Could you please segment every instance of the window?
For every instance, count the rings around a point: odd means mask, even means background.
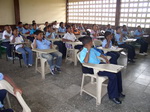
[[[141,27],[149,28],[150,27],[149,23],[150,23],[149,19],[150,21],[150,0],[122,0],[121,4],[121,8],[120,23],[121,26],[125,24],[126,25],[130,27],[135,27],[139,25],[141,25]]]
[[[108,24],[115,25],[115,21],[116,5],[116,0],[69,0],[68,7],[68,22],[71,23],[81,23],[100,24],[105,25]]]

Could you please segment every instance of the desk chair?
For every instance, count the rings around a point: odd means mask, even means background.
[[[31,112],[31,110],[26,103],[23,98],[21,94],[18,92],[15,94],[14,93],[13,88],[7,81],[3,80],[1,80],[0,83],[0,90],[5,89],[6,90],[16,98],[23,109],[21,112]],[[8,94],[7,95],[6,97],[8,102],[9,108],[11,108],[11,105]]]

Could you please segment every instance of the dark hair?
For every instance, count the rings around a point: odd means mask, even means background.
[[[117,26],[116,28],[116,32],[119,28],[120,30],[120,26]]]
[[[32,26],[36,25],[36,23],[33,23]]]
[[[47,22],[46,20],[45,24],[49,23]]]
[[[22,22],[18,22],[18,25],[22,24]]]
[[[122,26],[123,28],[127,26],[125,25]]]
[[[89,36],[85,36],[83,37],[79,37],[81,38],[77,39],[83,43],[83,45],[87,44],[92,41],[92,38]]]
[[[67,25],[66,28],[67,29],[71,28],[71,26],[69,25]]]
[[[75,24],[70,25],[73,27]]]
[[[17,30],[18,30],[16,27],[12,29],[12,31]]]
[[[107,36],[113,34],[111,32],[107,31],[106,31],[104,35],[106,39]]]
[[[34,34],[36,35],[40,35],[38,34],[42,33],[44,32],[40,30],[36,30]]]
[[[27,23],[23,25],[25,26],[29,24],[27,24]]]
[[[93,23],[92,28],[97,25],[95,23],[94,25]]]
[[[109,24],[106,26],[110,26],[110,24]]]
[[[64,22],[60,22],[59,26],[61,26],[63,23]]]

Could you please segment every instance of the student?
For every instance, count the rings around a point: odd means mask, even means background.
[[[108,85],[108,93],[109,99],[113,101],[113,102],[117,104],[121,104],[121,101],[119,99],[120,97],[124,98],[126,96],[122,94],[122,83],[121,72],[117,73],[113,73],[104,71],[102,73],[101,71],[97,73],[99,74],[97,75],[102,76],[107,76],[109,80]],[[81,40],[84,46],[81,52],[80,53],[80,62],[83,63],[100,64],[101,64],[101,62],[99,58],[97,57],[99,56],[105,59],[107,64],[108,63],[109,63],[108,59],[103,55],[102,56],[99,52],[92,48],[93,45],[92,38],[88,36],[83,37],[79,38],[80,42]],[[83,73],[88,73],[92,74],[94,73],[92,68],[83,67],[82,65],[82,69]]]
[[[57,21],[55,21],[52,23],[52,27],[56,30],[58,28]]]
[[[34,39],[34,33],[36,32],[37,28],[37,24],[35,23],[32,24],[32,29],[30,31],[30,36],[26,38],[29,39],[32,43]]]
[[[47,38],[55,39],[56,35],[55,36],[55,31],[53,29],[51,25],[50,24],[47,28],[47,31],[45,37],[46,35],[46,39]]]
[[[77,29],[75,24],[70,25],[72,26],[73,33],[76,35],[80,35],[80,31]]]
[[[46,30],[49,24],[48,22],[45,22],[45,26],[43,30],[44,32],[48,32]]]
[[[114,30],[112,29],[110,24],[108,24],[106,30],[104,31],[108,31],[112,33],[113,34],[114,34]]]
[[[58,51],[56,52],[51,53],[47,54],[44,54],[44,53],[40,55],[44,58],[47,59],[48,62],[50,67],[50,71],[52,75],[55,75],[55,73],[60,72],[61,72],[61,71],[60,67],[61,69],[62,59],[62,54]],[[41,30],[37,30],[35,33],[35,35],[36,35],[34,40],[33,43],[33,48],[42,49],[52,49],[52,45],[51,42],[43,38],[43,32]],[[55,56],[56,58],[56,64],[53,63],[53,60]]]
[[[65,33],[66,31],[66,29],[63,22],[60,22],[58,32],[61,33]]]
[[[141,45],[140,50],[139,52],[141,52],[138,54],[143,55],[147,55],[148,45],[148,43],[142,38],[144,33],[144,32],[141,27],[142,26],[138,26],[136,31],[134,33],[135,38],[138,39],[135,41]]]
[[[5,29],[3,33],[2,39],[4,39],[2,43],[3,44],[1,45],[6,47],[7,58],[12,60],[13,58],[12,59],[12,54],[11,49],[12,51],[12,45],[10,45],[10,38],[12,35],[12,31],[10,26],[9,25],[5,25],[4,29]]]
[[[112,41],[111,41],[113,37],[113,34],[111,32],[107,31],[106,30],[105,35],[104,33],[105,38],[102,43],[102,47],[105,48],[111,48],[112,46]],[[107,55],[110,56],[111,56],[110,63],[115,64],[117,64],[117,61],[120,55],[118,52],[116,52],[110,51],[112,52],[107,52]]]
[[[18,30],[21,35],[23,31],[23,26],[22,22],[18,22],[18,26],[16,27]]]
[[[124,42],[123,34],[121,33],[121,29],[118,25],[118,27],[116,27],[116,31],[115,38],[117,42],[119,47],[127,49],[128,53],[128,61],[131,62],[136,62],[132,59],[135,59],[135,48],[131,45],[128,44]]]
[[[16,45],[15,48],[17,51],[21,53],[25,64],[28,68],[29,65],[31,67],[33,63],[33,57],[32,50],[28,47],[24,46],[24,44],[18,44],[20,45]],[[21,35],[19,35],[18,29],[15,28],[13,31],[13,35],[11,36],[10,41],[13,43],[19,43],[24,42],[24,41]],[[26,53],[27,51],[27,55]]]
[[[30,34],[29,24],[28,26],[27,22],[24,26],[22,33],[25,34]]]
[[[99,33],[97,25],[93,24],[95,25],[92,25],[91,36],[93,38],[97,38],[98,37],[100,32]]]
[[[3,90],[5,89],[1,90],[0,91],[0,112],[15,112],[11,109],[5,109],[4,104],[4,99],[6,98],[7,90]],[[15,92],[20,92],[20,94],[22,94],[22,90],[18,88],[14,82],[13,83],[12,79],[7,76],[2,74],[1,72],[0,75],[0,80],[5,80],[15,89],[13,89],[15,94],[17,93]]]
[[[75,42],[77,39],[75,35],[74,35],[72,31],[72,27],[69,25],[68,24],[66,28],[67,32],[64,36],[62,41],[65,42]],[[81,45],[77,45],[76,44],[75,49],[80,49],[84,46]],[[66,44],[66,48],[72,48],[72,46],[71,45],[66,43],[65,46]]]

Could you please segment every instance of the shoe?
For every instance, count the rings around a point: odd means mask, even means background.
[[[129,62],[134,63],[136,62],[132,59],[128,59]]]
[[[32,67],[32,64],[28,64],[29,67]]]
[[[114,98],[110,100],[114,101],[113,102],[117,104],[121,104],[122,103],[118,98]]]
[[[125,95],[122,93],[120,93],[120,97],[123,98],[125,98]]]
[[[146,57],[148,55],[145,51],[144,53]]]
[[[55,75],[55,70],[50,68],[50,71],[52,75]]]
[[[143,53],[139,53],[139,55],[144,56],[146,54]]]
[[[59,73],[61,73],[61,69],[57,67],[55,67],[55,71]]]

